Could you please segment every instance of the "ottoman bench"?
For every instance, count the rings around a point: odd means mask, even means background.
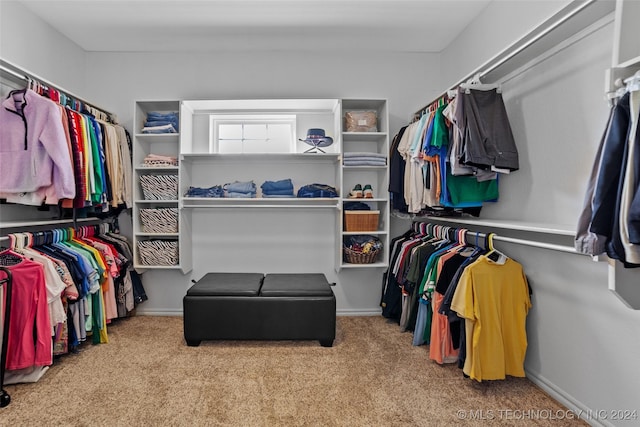
[[[336,314],[336,302],[334,294],[324,274],[303,274],[291,273],[279,274],[243,273],[208,273],[189,288],[183,299],[184,327],[184,338],[188,346],[198,346],[202,340],[318,340],[323,347],[331,347],[335,338]]]

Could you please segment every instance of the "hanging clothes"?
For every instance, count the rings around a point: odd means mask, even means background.
[[[36,336],[43,344],[34,346],[32,334],[17,335],[14,330],[14,348],[36,348],[37,356],[22,351],[11,354],[11,363],[7,362],[8,372],[8,384],[20,382],[36,382],[46,371],[39,368],[50,365],[51,357],[73,352],[81,343],[90,339],[95,344],[108,342],[107,324],[116,318],[129,316],[137,304],[147,299],[140,281],[134,287],[131,246],[125,237],[112,233],[107,233],[105,226],[89,226],[76,229],[57,229],[34,233],[18,233],[8,235],[12,248],[0,253],[0,262],[8,257],[19,260],[12,269],[15,284],[26,282],[30,284],[12,292],[15,297],[12,307],[16,310],[16,328],[22,325],[21,331],[38,331]],[[41,355],[46,347],[49,357]],[[35,316],[35,326],[28,326]]]
[[[73,198],[75,194],[74,176],[60,111],[52,101],[42,97],[29,89],[11,92],[3,102],[0,111],[0,161],[3,171],[0,177],[0,193],[33,193],[38,191],[40,196],[44,198],[44,193],[51,187],[56,198]]]
[[[398,145],[408,126],[403,126],[394,137],[390,146],[389,157],[389,184],[388,188],[392,210],[396,212],[404,213],[408,213],[408,207],[404,198],[404,182],[405,164],[398,150]]]
[[[519,169],[517,150],[500,91],[495,88],[486,91],[473,88],[458,88],[457,95],[451,99],[444,97],[428,107],[415,121],[404,127],[396,135],[390,156],[390,191],[393,190],[392,197],[398,198],[402,194],[404,204],[394,203],[394,212],[413,214],[459,211],[478,216],[484,202],[497,202],[499,197],[498,180],[499,173],[508,173]]]
[[[0,262],[12,272],[12,302],[9,325],[9,334],[7,338],[8,347],[6,362],[6,369],[11,370],[28,368],[34,366],[47,366],[52,364],[52,344],[51,327],[47,299],[44,269],[41,264],[25,258],[21,255],[11,251],[7,250],[0,252]],[[21,258],[18,262],[5,263],[7,257],[14,259]]]
[[[494,261],[486,255],[482,255],[474,262],[466,267],[461,276],[452,300],[451,309],[465,320],[465,344],[466,354],[463,372],[471,378],[479,381],[504,379],[508,376],[525,377],[524,362],[527,347],[526,326],[526,317],[531,306],[527,281],[522,266],[510,258],[506,259],[503,264]]]
[[[34,206],[59,204],[64,208],[93,208],[100,212],[126,204],[132,206],[132,174],[130,142],[123,127],[98,119],[87,113],[86,105],[69,102],[64,106],[55,102],[68,101],[56,90],[39,88],[46,97],[31,89],[12,91],[3,102],[0,111],[0,143],[4,147],[0,154],[3,173],[0,179],[0,197],[8,202]],[[81,113],[72,108],[80,108]]]
[[[520,264],[493,249],[492,242],[488,245],[491,250],[487,255],[486,249],[470,243],[466,238],[467,230],[415,222],[409,231],[395,240],[391,255],[382,297],[383,316],[397,320],[402,330],[413,330],[412,344],[416,346],[429,345],[428,358],[439,364],[457,363],[466,375],[475,380],[503,379],[507,376],[524,376],[524,358],[527,346],[526,335],[526,316],[531,306],[528,282]]]
[[[611,258],[618,260],[627,268],[640,268],[640,128],[637,124],[640,120],[640,91],[636,89],[624,91],[611,108],[605,129],[598,148],[578,225],[576,236],[575,247],[578,252],[593,255],[605,253]]]
[[[518,153],[501,93],[497,88],[486,90],[475,89],[472,84],[466,88],[458,87],[457,92],[456,125],[462,128],[463,164],[489,170],[497,168],[512,171],[519,170],[519,162]]]

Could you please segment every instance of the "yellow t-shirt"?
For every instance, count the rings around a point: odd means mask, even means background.
[[[466,357],[463,371],[477,381],[503,379],[507,376],[524,377],[524,361],[527,347],[526,326],[526,316],[531,306],[527,281],[521,264],[508,258],[503,265],[492,261],[485,256],[481,256],[477,261],[466,267],[461,276],[452,300],[451,309],[465,319],[466,327]]]

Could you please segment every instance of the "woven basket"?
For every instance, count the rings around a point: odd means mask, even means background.
[[[141,265],[164,266],[170,266],[177,265],[179,261],[178,246],[178,242],[174,240],[147,240],[138,242],[138,257]]]
[[[343,247],[344,259],[345,262],[355,264],[368,264],[375,263],[378,256],[381,250],[375,250],[368,253],[362,253],[354,251],[346,247]]]
[[[344,227],[346,232],[365,231],[375,231],[378,229],[379,217],[380,211],[375,211],[356,210],[352,211],[344,211]]]
[[[178,200],[178,175],[174,174],[148,174],[140,176],[140,182],[145,200]]]
[[[178,165],[177,161],[157,160],[153,160],[145,159],[141,165],[143,167],[163,167],[176,166]]]
[[[142,226],[142,231],[146,233],[178,233],[178,208],[149,208],[140,210],[140,218]]]

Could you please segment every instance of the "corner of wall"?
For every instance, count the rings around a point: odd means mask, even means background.
[[[85,90],[85,75],[86,65],[85,58],[86,52],[79,46],[45,22],[21,2],[11,1],[0,1],[0,50],[2,58],[37,76],[71,92],[81,95]]]
[[[517,40],[531,31],[576,0],[562,0],[546,1],[524,0],[515,2],[491,2],[473,22],[448,46],[441,53],[441,76],[449,81],[442,81],[442,89],[452,86],[472,72],[478,66],[484,63],[507,47],[513,40]]]

